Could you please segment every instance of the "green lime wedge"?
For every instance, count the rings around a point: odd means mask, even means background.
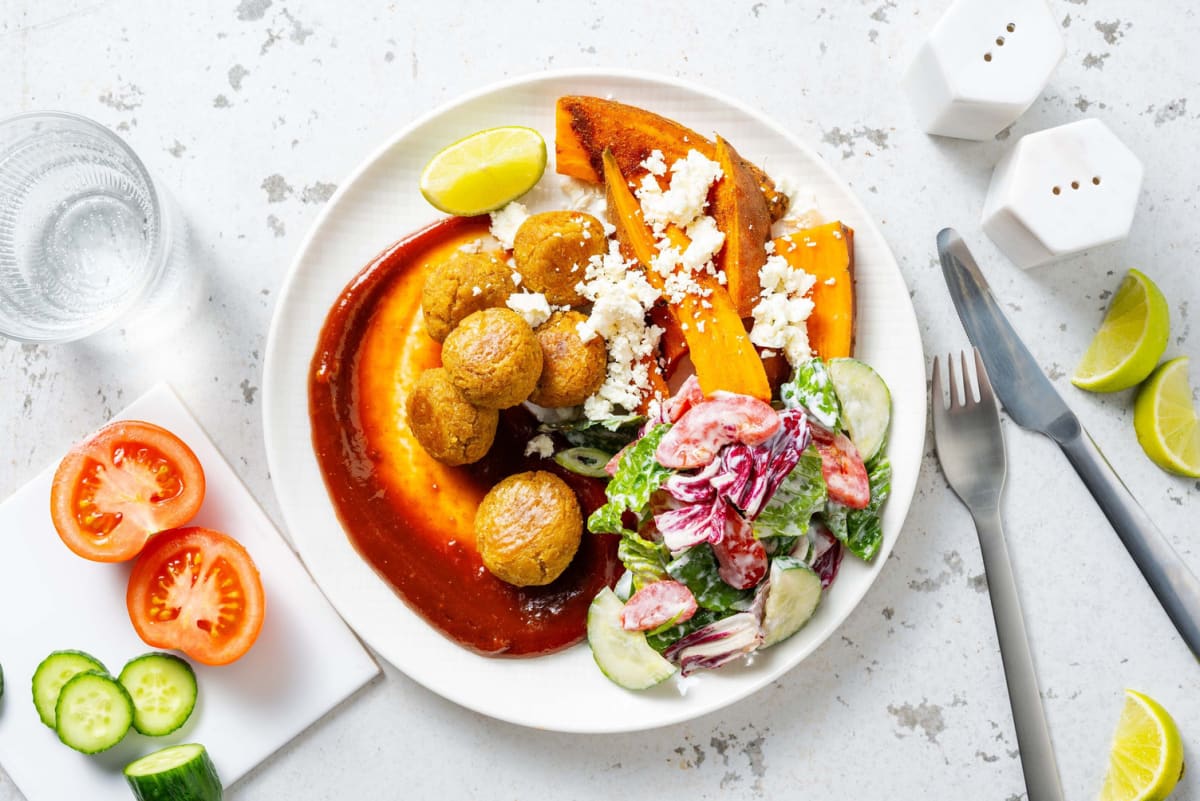
[[[1200,426],[1188,377],[1188,357],[1181,357],[1163,363],[1140,391],[1134,406],[1134,424],[1138,439],[1148,457],[1157,465],[1165,470],[1192,478],[1200,478]]]
[[[1111,746],[1109,765],[1100,794],[1100,801],[1163,801],[1175,787],[1183,771],[1183,749],[1181,737],[1174,720],[1159,703],[1145,695],[1131,690],[1126,690],[1126,699]]]
[[[429,161],[420,176],[420,190],[427,201],[440,210],[457,216],[472,216],[496,210],[526,193],[538,182],[545,171],[547,156],[545,141],[537,131],[527,127],[510,126],[487,129],[470,135],[444,148]]]
[[[1079,388],[1095,392],[1114,392],[1136,386],[1151,373],[1166,348],[1169,330],[1169,311],[1167,301],[1156,285],[1140,271],[1131,269],[1116,292],[1100,328],[1085,353],[1071,380]]]

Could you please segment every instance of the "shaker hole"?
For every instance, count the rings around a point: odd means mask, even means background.
[[[1078,190],[1080,187],[1080,185],[1078,181],[1073,181],[1071,184],[1071,188],[1074,190]]]
[[[1100,177],[1097,176],[1092,178],[1092,183],[1097,186],[1100,185],[1101,181]]]
[[[986,53],[985,53],[983,57],[986,63],[987,62],[991,62],[993,58],[992,53],[988,52]]]
[[[1015,30],[1016,28],[1015,23],[1010,23],[1006,26],[1006,30],[1011,33],[1016,31]]]
[[[1061,188],[1058,186],[1054,186],[1051,192],[1055,195],[1060,195],[1061,193]]]
[[[1005,43],[1005,39],[1002,35],[996,39],[996,44],[999,46],[1003,46]]]

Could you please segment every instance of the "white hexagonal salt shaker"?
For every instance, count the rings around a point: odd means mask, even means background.
[[[1023,136],[995,167],[981,216],[985,232],[1014,263],[1026,269],[1125,238],[1130,230],[1141,188],[1144,168],[1135,154],[1099,119],[1087,119]]]
[[[956,0],[933,28],[902,80],[922,129],[931,134],[974,140],[989,139],[1014,122],[1038,97],[1066,49],[1060,27],[1044,0]]]

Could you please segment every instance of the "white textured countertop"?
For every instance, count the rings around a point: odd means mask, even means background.
[[[308,226],[343,176],[390,133],[447,99],[505,77],[563,67],[631,67],[683,77],[740,98],[800,134],[850,182],[882,225],[911,289],[928,356],[966,345],[935,260],[932,237],[941,226],[955,225],[976,251],[1014,325],[1130,487],[1194,571],[1200,572],[1200,482],[1169,477],[1147,462],[1133,436],[1131,393],[1089,397],[1067,381],[1125,268],[1137,265],[1155,279],[1172,304],[1170,355],[1200,355],[1188,314],[1200,314],[1200,101],[1192,52],[1200,38],[1200,17],[1188,0],[1051,0],[1067,38],[1067,54],[1038,103],[996,142],[933,140],[917,130],[897,86],[903,68],[947,1],[868,0],[723,3],[724,12],[695,2],[622,3],[308,2],[250,0],[204,3],[1,0],[0,105],[4,113],[44,109],[74,110],[119,130],[175,195],[191,229],[187,263],[199,283],[186,309],[80,344],[50,348],[0,341],[0,498],[12,492],[89,430],[160,379],[172,382],[254,493],[279,521],[263,449],[259,391],[265,337],[279,284]],[[613,799],[667,794],[679,798],[1019,799],[1024,789],[975,534],[965,511],[948,489],[930,449],[907,525],[878,582],[839,632],[784,679],[731,708],[684,725],[621,737],[562,736],[493,722],[434,696],[393,669],[236,786],[231,799],[403,797]],[[1011,548],[1067,798],[1095,797],[1125,686],[1142,689],[1162,701],[1180,722],[1190,761],[1200,760],[1200,671],[1088,494],[1051,442],[1006,424],[1011,474],[1004,508]],[[1121,244],[1030,273],[1014,269],[981,233],[978,220],[991,168],[1017,135],[1085,117],[1099,116],[1143,159],[1147,175],[1132,236]],[[1200,772],[1190,771],[1173,798],[1200,800]],[[0,772],[0,801],[21,797]],[[8,677],[15,696],[25,680]]]

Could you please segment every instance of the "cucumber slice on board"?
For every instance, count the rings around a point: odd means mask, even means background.
[[[841,405],[842,415],[841,421],[864,462],[869,462],[881,449],[885,441],[890,421],[891,405],[890,392],[885,382],[869,365],[852,358],[835,358],[828,363],[828,370]]]
[[[764,636],[762,647],[767,647],[788,638],[805,625],[814,613],[819,603],[822,591],[820,576],[803,562],[792,557],[778,557],[772,561],[769,577],[769,588],[765,605],[762,625]]]
[[[675,673],[676,668],[649,645],[644,634],[637,631],[626,631],[621,624],[621,614],[624,605],[611,589],[605,587],[595,598],[589,608],[587,619],[587,637],[595,661],[604,675],[623,688],[634,690],[646,689],[660,683]]]
[[[61,690],[68,681],[78,674],[89,671],[107,672],[103,664],[87,653],[76,650],[54,651],[42,661],[35,670],[32,681],[33,702],[43,723],[53,729],[56,724],[55,709]]]
[[[197,744],[182,744],[168,747],[136,760],[125,767],[124,774],[137,801],[220,801],[222,797],[222,786],[213,764],[204,746]]]
[[[119,680],[131,696],[134,706],[133,726],[140,733],[152,736],[163,736],[180,728],[189,718],[195,706],[197,697],[197,684],[193,668],[184,660],[171,654],[155,652],[137,657],[126,664],[120,673]]]
[[[86,671],[75,676],[66,683],[59,694],[56,709],[56,732],[63,743],[76,750],[88,754],[98,753],[114,746],[122,740],[132,726],[134,707],[128,692],[118,681],[105,673],[94,671]]]

